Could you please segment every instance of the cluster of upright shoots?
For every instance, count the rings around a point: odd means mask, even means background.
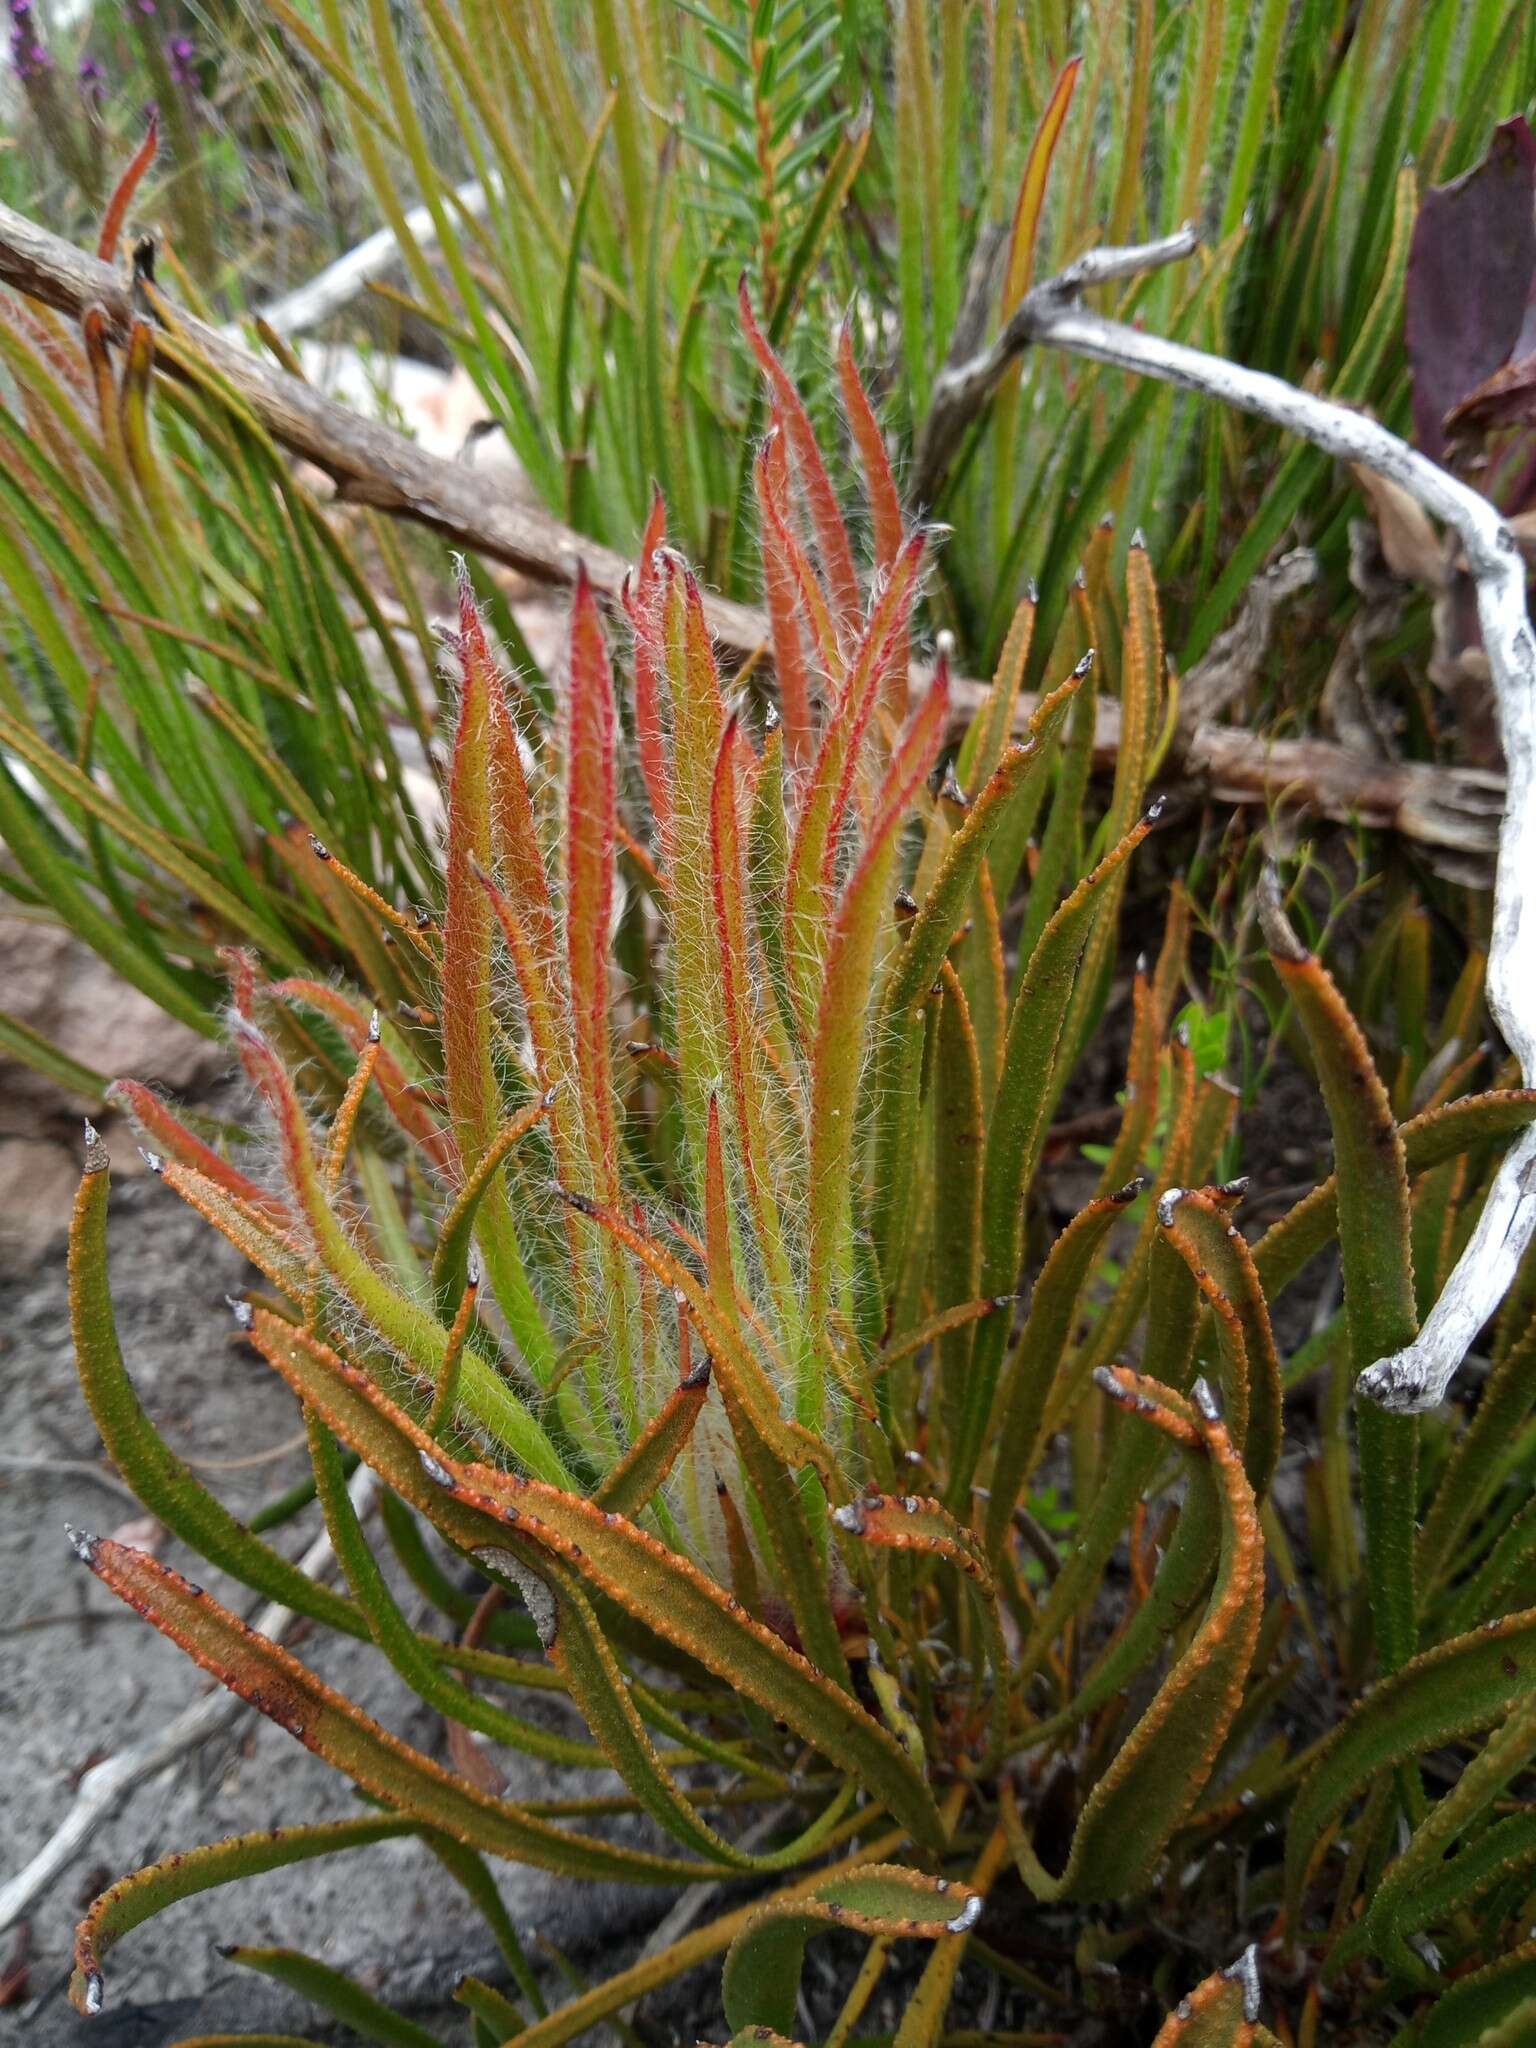
[[[180,1541],[240,1584],[376,1647],[449,1728],[447,1765],[409,1747],[164,1563],[112,1540],[77,1539],[91,1570],[200,1664],[356,1782],[366,1814],[212,1845],[122,1880],[79,1929],[77,2002],[98,2011],[110,1944],[160,1906],[257,1869],[415,1834],[488,1917],[516,1994],[470,1977],[459,1988],[476,2041],[554,2047],[715,1952],[732,2030],[791,2035],[805,1941],[834,1923],[872,1942],[832,2038],[849,2039],[897,1936],[932,1944],[897,2040],[935,2048],[963,1954],[990,1959],[1034,1901],[1079,1908],[1146,2000],[1173,2003],[1185,1963],[1153,1930],[1175,1922],[1220,1968],[1168,2016],[1159,2043],[1314,2043],[1335,2001],[1378,1994],[1423,2043],[1528,2038],[1536,1949],[1511,1942],[1536,1889],[1536,1823],[1513,1795],[1536,1750],[1536,1530],[1504,1484],[1524,1458],[1536,1375],[1528,1282],[1511,1297],[1476,1411],[1442,1425],[1348,1406],[1352,1370],[1407,1341],[1531,1095],[1465,1092],[1476,1062],[1424,1056],[1383,1083],[1341,993],[1289,928],[1278,882],[1263,907],[1272,961],[1333,1121],[1337,1171],[1250,1243],[1237,1222],[1244,1184],[1217,1181],[1235,1100],[1176,1031],[1191,917],[1175,890],[1158,959],[1136,969],[1122,1117],[1092,1199],[1051,1238],[1035,1195],[1054,1117],[1117,974],[1119,916],[1169,708],[1149,556],[1101,527],[1042,659],[1033,594],[1019,607],[995,680],[966,723],[944,652],[917,689],[913,621],[934,536],[908,527],[846,332],[836,362],[868,518],[865,572],[804,407],[742,298],[772,411],[754,471],[776,704],[718,669],[698,585],[653,513],[624,602],[629,657],[617,679],[595,594],[578,579],[559,721],[543,722],[500,666],[466,582],[450,654],[459,690],[439,908],[420,916],[373,893],[319,818],[313,855],[390,948],[411,1005],[230,959],[232,1042],[275,1135],[281,1173],[267,1185],[203,1141],[144,1087],[117,1083],[165,1182],[223,1232],[262,1276],[235,1307],[243,1335],[302,1404],[314,1479],[254,1526],[236,1520],[162,1441],[134,1394],[114,1333],[106,1260],[107,1157],[92,1139],[70,1244],[74,1324],[83,1386],[115,1465]],[[755,1876],[753,1900],[550,2014],[481,1855],[579,1877],[681,1885]],[[1345,1312],[1302,1357],[1281,1361],[1267,1304],[1337,1239]],[[517,1801],[477,1738],[623,1781],[619,1797]],[[346,1589],[308,1578],[265,1533],[318,1496]],[[295,1951],[234,1952],[355,2020],[367,1994]],[[1103,817],[1085,809],[1100,690],[1119,696],[1119,754]],[[1065,2026],[1090,1996],[1067,1944],[1055,1975],[1025,1978]],[[1323,1366],[1329,1393],[1293,1447],[1284,1394]],[[527,1689],[568,1700],[581,1735],[515,1709]],[[1440,1035],[1476,1043],[1475,967]],[[1063,1542],[1036,1501],[1044,1467],[1072,1519]],[[1281,1514],[1270,1490],[1285,1459],[1308,1468]],[[621,1812],[652,1824],[611,1840],[590,1817]],[[1425,1777],[1418,1760],[1470,1746],[1472,1762]],[[401,1571],[434,1610],[421,1628],[402,1606]]]

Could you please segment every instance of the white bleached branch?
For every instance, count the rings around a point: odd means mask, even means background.
[[[261,309],[254,316],[283,339],[311,331],[358,297],[366,287],[401,259],[401,246],[393,229],[386,226],[375,232],[302,285]],[[453,203],[465,217],[480,218],[489,206],[489,193],[478,179],[460,184],[452,194]],[[432,211],[422,204],[405,215],[405,226],[419,249],[432,247],[438,235]],[[240,322],[227,331],[238,339]]]
[[[1101,317],[1081,303],[1085,286],[1191,254],[1196,238],[1186,231],[1139,249],[1096,251],[1057,278],[1031,288],[992,350],[940,378],[934,397],[941,438],[925,435],[931,469],[959,425],[967,424],[1013,358],[1031,344],[1055,347],[1135,374],[1149,376],[1260,417],[1313,443],[1343,463],[1363,465],[1397,484],[1458,537],[1473,581],[1507,764],[1506,801],[1500,833],[1486,987],[1490,1012],[1520,1064],[1526,1086],[1536,1086],[1536,686],[1536,645],[1527,611],[1526,566],[1512,532],[1492,503],[1375,421],[1269,375]],[[1536,1126],[1516,1139],[1500,1166],[1475,1229],[1415,1343],[1365,1369],[1359,1389],[1388,1409],[1407,1413],[1438,1404],[1476,1336],[1508,1292],[1522,1255],[1536,1233]]]

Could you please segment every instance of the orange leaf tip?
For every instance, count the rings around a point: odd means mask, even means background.
[[[1108,1366],[1101,1366],[1094,1369],[1092,1377],[1099,1389],[1123,1408],[1142,1414],[1156,1413],[1156,1404],[1146,1396],[1136,1393],[1120,1375],[1120,1369]]]

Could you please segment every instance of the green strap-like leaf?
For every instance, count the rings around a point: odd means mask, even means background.
[[[322,1265],[341,1292],[414,1371],[436,1383],[443,1371],[449,1334],[430,1311],[395,1287],[358,1248],[333,1211],[318,1169],[309,1129],[290,1077],[266,1037],[242,1019],[235,1025],[243,1062],[253,1074],[276,1118],[288,1181],[312,1231]],[[471,1350],[463,1357],[460,1399],[476,1420],[529,1469],[556,1483],[571,1483],[565,1464],[546,1432],[505,1380]]]
[[[366,1622],[349,1601],[308,1577],[234,1518],[167,1446],[138,1400],[119,1347],[109,1281],[106,1233],[110,1178],[106,1152],[92,1133],[72,1216],[69,1247],[70,1316],[81,1387],[110,1458],[142,1504],[205,1560],[265,1596],[351,1636],[367,1636]]]
[[[1297,1009],[1314,1057],[1334,1139],[1339,1233],[1352,1364],[1356,1373],[1411,1342],[1417,1331],[1411,1248],[1411,1215],[1405,1147],[1363,1035],[1340,993],[1316,956],[1300,947],[1285,921],[1277,881],[1267,873],[1261,900],[1271,954],[1283,987]],[[1389,1673],[1404,1664],[1417,1646],[1414,1564],[1418,1422],[1364,1401],[1356,1409],[1361,1501],[1366,1533],[1368,1582],[1378,1655]]]
[[[258,1310],[253,1334],[265,1354],[301,1396],[411,1504],[421,1509],[461,1549],[507,1551],[542,1569],[542,1559],[561,1566],[780,1719],[851,1775],[925,1843],[938,1847],[943,1837],[931,1794],[903,1750],[860,1706],[687,1561],[619,1515],[580,1498],[482,1466],[458,1466],[367,1380],[304,1333]]]
[[[1038,1897],[1095,1903],[1122,1897],[1147,1883],[1171,1834],[1193,1807],[1241,1701],[1263,1607],[1263,1551],[1253,1493],[1227,1430],[1219,1421],[1166,1387],[1123,1368],[1102,1370],[1098,1382],[1138,1420],[1149,1422],[1180,1449],[1192,1484],[1211,1487],[1216,1496],[1222,1531],[1216,1577],[1202,1622],[1150,1705],[1094,1788],[1081,1814],[1064,1871],[1053,1878],[1041,1866],[1020,1826],[1012,1827],[1012,1845],[1024,1880]]]
[[[1000,1380],[990,1433],[997,1446],[986,1513],[986,1550],[994,1564],[1003,1552],[1017,1500],[1038,1459],[1040,1429],[1046,1402],[1072,1333],[1082,1289],[1095,1268],[1105,1237],[1140,1190],[1141,1182],[1134,1182],[1110,1196],[1096,1199],[1077,1215],[1057,1239],[1035,1283],[1025,1326]]]
[[[336,1443],[327,1428],[310,1411],[306,1419],[318,1492],[327,1526],[343,1572],[381,1650],[419,1698],[449,1718],[519,1752],[572,1768],[603,1769],[609,1760],[595,1744],[572,1739],[513,1714],[475,1693],[435,1659],[397,1606],[352,1505]]]
[[[1415,1176],[1481,1145],[1514,1137],[1536,1118],[1536,1090],[1507,1090],[1467,1097],[1422,1114],[1400,1127],[1408,1173]],[[1337,1232],[1338,1176],[1331,1175],[1269,1228],[1254,1248],[1255,1263],[1266,1295],[1272,1302],[1295,1279],[1307,1262],[1330,1243]]]
[[[691,1437],[709,1392],[710,1372],[707,1358],[701,1366],[695,1367],[671,1393],[622,1458],[603,1478],[592,1498],[597,1505],[632,1519],[637,1517],[662,1486]]]
[[[1279,1366],[1267,1306],[1251,1254],[1225,1207],[1208,1192],[1186,1191],[1176,1204],[1170,1200],[1160,1207],[1159,1219],[1169,1241],[1189,1265],[1201,1294],[1212,1305],[1223,1362],[1228,1423],[1244,1455],[1245,1468],[1258,1502],[1264,1501],[1280,1451],[1282,1394]]]
[[[418,1832],[414,1822],[387,1815],[259,1831],[181,1852],[131,1873],[97,1896],[75,1931],[75,1970],[69,1993],[79,2011],[98,2013],[104,2004],[103,1963],[108,1953],[124,1935],[181,1899],[273,1869]]]
[[[733,2032],[765,2026],[782,2035],[793,2028],[806,1943],[814,1932],[840,1927],[873,1937],[939,1940],[965,1933],[979,1914],[981,1899],[969,1889],[896,1865],[874,1865],[820,1884],[812,1892],[792,1900],[772,1900],[757,1909],[733,1940],[726,1958],[723,1985],[726,2015]]]
[[[1139,1670],[1157,1656],[1194,1612],[1208,1590],[1220,1551],[1220,1515],[1214,1490],[1197,1486],[1189,1487],[1180,1506],[1177,1526],[1149,1591],[1082,1682],[1066,1708],[1027,1733],[1028,1747],[1035,1748],[1076,1724],[1124,1689]]]
[[[1529,2029],[1536,2014],[1536,1941],[1530,1941],[1472,1976],[1458,1982],[1435,2006],[1420,2029],[1408,2036],[1415,2048],[1510,2048],[1532,2039]]]
[[[207,1594],[149,1556],[107,1539],[80,1538],[80,1553],[99,1579],[212,1675],[382,1802],[430,1827],[501,1857],[574,1876],[644,1883],[687,1881],[708,1871],[708,1866],[602,1843],[530,1817],[512,1802],[490,1798],[396,1738],[320,1680],[287,1651],[252,1630]]]
[[[1464,1536],[1507,1473],[1506,1453],[1516,1442],[1536,1402],[1536,1323],[1534,1319],[1523,1335],[1495,1364],[1480,1392],[1475,1411],[1456,1442],[1420,1532],[1418,1556],[1419,1571],[1427,1589],[1439,1579]]]
[[[1055,1638],[1090,1598],[1089,1591],[1123,1534],[1134,1507],[1156,1470],[1161,1449],[1157,1435],[1122,1427],[1116,1432],[1109,1468],[1016,1661],[1021,1678],[1032,1674]],[[1189,1382],[1195,1330],[1196,1285],[1188,1267],[1159,1232],[1150,1248],[1147,1326],[1142,1358],[1148,1378],[1181,1394]]]
[[[294,1949],[233,1946],[222,1951],[226,1959],[268,1976],[296,1991],[367,2040],[382,2044],[382,2048],[442,2048],[435,2034],[384,2005],[344,1973]]]
[[[1014,1291],[1021,1259],[1026,1191],[1042,1147],[1057,1045],[1084,946],[1110,884],[1151,828],[1155,815],[1148,815],[1123,838],[1060,906],[1041,936],[1011,1010],[999,1084],[989,1127],[983,1198],[981,1292],[998,1295]],[[959,1443],[954,1453],[946,1499],[953,1512],[966,1511],[1008,1333],[1000,1318],[986,1321],[977,1333]]]
[[[1378,1774],[1493,1723],[1536,1686],[1536,1609],[1502,1619],[1424,1653],[1381,1682],[1369,1696],[1360,1701],[1330,1737],[1296,1795],[1286,1833],[1286,1915],[1292,1928],[1298,1928],[1302,1893],[1326,1832]]]

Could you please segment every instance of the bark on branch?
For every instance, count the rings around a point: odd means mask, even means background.
[[[196,381],[202,363],[236,388],[274,438],[331,477],[341,499],[414,519],[474,551],[544,582],[573,584],[579,559],[597,587],[615,596],[629,563],[524,504],[469,465],[440,459],[381,423],[363,418],[154,294],[152,303],[163,324],[155,348],[159,367],[185,380]],[[100,304],[116,337],[125,337],[134,311],[123,275],[4,206],[0,206],[0,281],[70,316]],[[711,629],[730,651],[742,659],[766,638],[765,621],[752,609],[712,595],[706,601]]]
[[[1369,418],[1259,372],[1097,315],[1082,306],[1082,292],[1091,284],[1178,259],[1194,251],[1195,236],[1188,230],[1140,248],[1095,250],[1057,278],[1031,288],[993,348],[941,378],[919,468],[940,475],[949,450],[1014,358],[1031,344],[1055,347],[1135,374],[1147,375],[1266,419],[1349,464],[1362,465],[1395,483],[1459,538],[1476,589],[1479,620],[1495,695],[1507,767],[1506,805],[1499,840],[1487,982],[1488,1006],[1530,1085],[1536,1084],[1536,643],[1527,611],[1527,569],[1514,535],[1491,502]],[[1359,1388],[1389,1409],[1412,1412],[1437,1405],[1482,1327],[1504,1298],[1536,1229],[1536,1133],[1534,1126],[1505,1154],[1476,1227],[1416,1342],[1360,1375]]]
[[[431,454],[387,426],[361,418],[218,331],[163,304],[158,362],[169,374],[195,379],[200,357],[238,391],[276,440],[332,477],[340,496],[425,523],[461,545],[545,584],[569,585],[580,558],[598,591],[614,601],[629,563],[512,497],[496,478]],[[1308,807],[1333,820],[1358,822],[1479,859],[1493,854],[1500,784],[1489,776],[1411,764],[1388,766],[1323,740],[1268,741],[1206,719],[1182,737],[1184,772],[1227,803]],[[71,316],[99,303],[121,334],[132,316],[128,288],[118,272],[0,205],[0,281]],[[705,593],[707,619],[724,656],[733,662],[767,658],[768,622],[758,609]],[[956,386],[943,382],[934,415],[958,419],[954,390],[966,391],[965,406],[984,401],[989,378],[967,371]],[[1095,756],[1100,767],[1112,767],[1119,739],[1117,706],[1100,704]],[[957,726],[962,728],[980,701],[983,684],[958,679],[951,693]],[[1035,708],[1028,698],[1020,703],[1021,722]],[[1078,276],[1106,275],[1090,266]]]

